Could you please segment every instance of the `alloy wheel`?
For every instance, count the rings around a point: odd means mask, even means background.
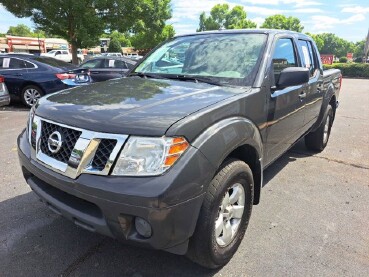
[[[242,185],[237,183],[229,187],[222,200],[219,210],[218,216],[215,222],[215,233],[216,241],[219,246],[224,247],[230,244],[236,235],[240,225],[244,210],[245,200],[245,194],[244,189]]]

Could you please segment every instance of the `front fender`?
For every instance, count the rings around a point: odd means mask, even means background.
[[[261,160],[263,149],[263,145],[260,133],[257,127],[253,123],[253,122],[245,118],[239,117],[231,117],[218,122],[208,128],[199,136],[193,141],[192,146],[200,150],[213,165],[217,169],[230,153],[234,150],[243,145],[248,145],[253,147],[256,151],[261,162]]]

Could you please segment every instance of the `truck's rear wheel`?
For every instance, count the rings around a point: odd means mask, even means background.
[[[308,133],[305,137],[305,144],[308,149],[313,151],[317,151],[319,152],[323,150],[326,146],[328,142],[334,118],[334,113],[331,105],[328,105],[325,115],[321,124],[317,130],[313,132]]]
[[[242,161],[232,159],[223,164],[218,172],[211,182],[205,197],[200,213],[195,232],[190,241],[189,249],[187,256],[193,261],[207,268],[216,268],[225,265],[232,257],[238,248],[243,238],[251,215],[253,199],[253,175],[248,165]]]

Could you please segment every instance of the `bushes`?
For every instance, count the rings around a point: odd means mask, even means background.
[[[345,57],[340,57],[339,60],[340,63],[347,63],[348,59]]]
[[[369,64],[357,63],[336,63],[332,65],[324,65],[324,69],[331,69],[333,68],[340,69],[344,77],[358,77],[369,78]]]

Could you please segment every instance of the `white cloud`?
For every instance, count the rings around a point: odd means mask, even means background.
[[[257,27],[259,27],[264,23],[265,19],[266,18],[260,17],[254,17],[256,18],[251,18],[249,19],[257,24]]]
[[[334,28],[338,25],[344,25],[351,24],[365,20],[365,16],[361,14],[358,14],[344,19],[340,19],[333,17],[321,15],[311,16],[312,21],[308,23],[312,24],[312,28],[311,26],[312,31],[317,32],[322,32],[322,30],[326,31]]]
[[[315,1],[295,0],[241,0],[241,2],[250,4],[259,5],[272,5],[274,6],[286,4],[284,5],[294,5],[294,7],[300,7],[313,6],[322,5],[322,3]]]
[[[341,11],[342,12],[349,13],[360,14],[364,14],[369,13],[369,7],[353,6],[346,6],[348,7],[344,7]]]
[[[305,14],[312,13],[321,13],[325,12],[321,9],[315,8],[303,8],[299,9],[295,9],[290,11],[290,12],[295,13],[307,13]]]

